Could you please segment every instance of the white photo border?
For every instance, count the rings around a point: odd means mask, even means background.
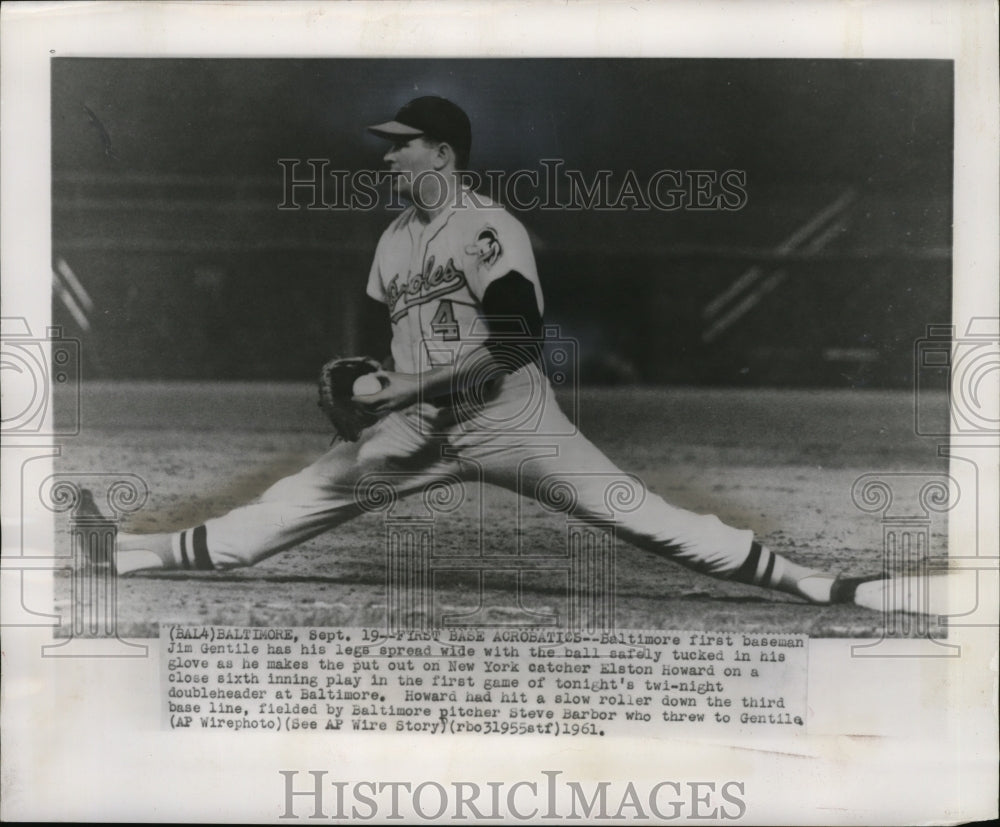
[[[704,740],[646,739],[559,742],[556,750],[531,738],[495,740],[387,737],[251,736],[162,731],[156,657],[132,660],[42,660],[37,656],[48,630],[3,628],[3,818],[9,819],[278,821],[283,803],[282,770],[323,769],[344,780],[537,780],[553,769],[579,780],[743,780],[748,807],[742,823],[857,824],[953,823],[996,815],[996,627],[955,629],[948,638],[964,647],[961,659],[852,660],[850,641],[812,641],[808,699],[816,717],[807,736],[741,745]],[[114,2],[4,4],[2,15],[2,286],[4,315],[24,316],[37,331],[50,324],[51,190],[49,159],[49,60],[54,56],[150,57],[545,56],[931,58],[955,61],[954,322],[957,331],[998,303],[998,127],[996,5],[990,2],[692,2],[659,3],[387,2],[118,3]],[[999,542],[988,517],[977,526],[951,525],[949,549],[967,548],[972,537],[995,558]],[[980,502],[995,510],[998,501],[996,451],[979,466]],[[5,441],[3,489],[17,482],[12,446]],[[20,601],[16,583],[4,576],[2,602]],[[18,526],[5,494],[4,535]]]

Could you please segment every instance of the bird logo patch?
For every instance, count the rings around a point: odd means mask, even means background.
[[[491,267],[502,254],[502,248],[496,231],[491,227],[487,226],[479,232],[475,243],[467,246],[465,250],[466,254],[477,256],[480,263],[487,267]]]

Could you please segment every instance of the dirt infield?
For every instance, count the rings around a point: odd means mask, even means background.
[[[892,392],[743,390],[679,388],[601,388],[582,391],[579,400],[581,429],[616,462],[670,502],[754,530],[763,542],[797,561],[839,572],[868,575],[882,570],[882,527],[877,515],[861,513],[851,500],[852,483],[869,471],[945,471],[933,440],[914,436],[912,394]],[[330,436],[315,405],[315,388],[304,384],[92,383],[82,389],[81,435],[64,439],[57,472],[134,472],[149,484],[150,501],[123,526],[131,531],[165,531],[190,526],[252,499],[271,483],[303,466],[325,450]],[[135,576],[119,580],[119,632],[128,637],[153,637],[161,621],[250,625],[385,626],[387,592],[384,516],[371,513],[251,568],[218,573]],[[522,623],[538,612],[562,624],[566,615],[567,573],[531,567],[530,555],[566,548],[566,519],[524,499],[517,527],[517,497],[507,491],[468,489],[465,503],[434,525],[435,555],[461,557],[479,546],[479,507],[486,514],[481,542],[499,569],[484,578],[481,590],[473,574],[436,566],[433,575],[433,619],[474,612],[476,623]],[[863,637],[883,634],[882,616],[852,607],[812,607],[763,590],[701,576],[619,542],[617,550],[616,625],[621,628],[803,632],[818,637]],[[944,554],[947,528],[943,518],[932,526],[931,554]],[[56,576],[56,610],[67,617],[69,577]],[[530,554],[520,557],[522,592],[518,607],[515,536]],[[395,516],[419,515],[420,503],[406,499]],[[67,519],[57,517],[57,542],[67,545]]]

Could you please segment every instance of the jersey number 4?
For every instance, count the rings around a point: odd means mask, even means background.
[[[437,311],[431,321],[431,329],[434,335],[446,341],[453,341],[459,339],[459,326],[454,316],[453,303],[449,300],[440,300]]]

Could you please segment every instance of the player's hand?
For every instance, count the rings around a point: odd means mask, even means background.
[[[372,414],[378,415],[405,408],[417,402],[420,395],[420,381],[417,375],[393,372],[381,371],[377,374],[383,381],[384,387],[380,392],[368,395],[352,397],[352,402],[365,411]]]

